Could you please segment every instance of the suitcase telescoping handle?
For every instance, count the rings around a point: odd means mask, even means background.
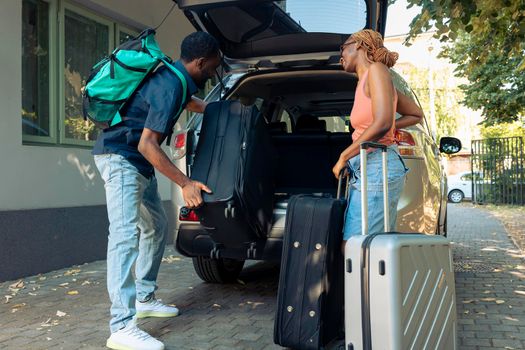
[[[344,169],[339,173],[337,192],[337,199],[342,199],[341,196],[342,180],[344,176],[345,171]],[[344,199],[348,199],[349,183],[349,178],[347,175],[347,180],[345,188],[345,195]]]
[[[361,209],[362,235],[368,235],[368,197],[367,190],[368,186],[367,171],[367,150],[370,148],[376,148],[381,150],[382,154],[383,195],[384,209],[384,231],[387,232],[390,230],[390,225],[388,195],[387,163],[387,146],[379,143],[367,141],[360,144],[360,161],[361,195],[362,211]]]

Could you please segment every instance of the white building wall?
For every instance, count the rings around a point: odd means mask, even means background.
[[[1,0],[0,6],[0,113],[0,211],[46,208],[55,208],[105,204],[103,185],[97,172],[89,149],[54,145],[23,145],[22,140],[21,111],[21,83],[22,77],[21,56],[22,0]],[[159,23],[174,3],[169,0],[81,0],[74,2],[83,6],[104,10],[103,14],[110,16],[123,16],[132,22],[148,26],[154,26]],[[169,55],[176,59],[179,55],[180,41],[194,29],[177,7],[158,31],[157,37],[162,49]],[[160,190],[163,200],[170,200],[170,185],[167,179],[160,175]]]

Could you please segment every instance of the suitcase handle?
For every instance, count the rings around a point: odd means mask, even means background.
[[[361,199],[362,207],[361,209],[362,235],[368,235],[368,199],[367,193],[368,183],[366,166],[367,168],[367,150],[370,148],[376,148],[382,151],[383,198],[384,206],[384,231],[387,232],[390,230],[389,224],[390,220],[389,216],[388,193],[387,164],[387,146],[376,142],[365,141],[360,144],[360,159],[361,167],[360,171],[361,181]]]
[[[383,144],[375,142],[369,141],[365,141],[360,144],[360,148],[363,149],[367,150],[369,148],[375,148],[383,150],[385,152],[386,152],[387,146]]]
[[[342,198],[341,198],[341,194],[342,180],[344,176],[345,169],[342,169],[340,173],[338,179],[338,180],[337,194],[336,199],[344,199]],[[346,176],[347,180],[345,190],[345,199],[349,199],[348,198],[349,191],[348,193],[349,185],[349,177],[348,175]]]

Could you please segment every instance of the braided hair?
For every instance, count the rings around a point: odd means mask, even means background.
[[[369,29],[365,29],[351,35],[351,40],[355,41],[357,49],[361,47],[365,49],[368,59],[374,62],[379,62],[385,64],[389,68],[393,66],[396,62],[400,54],[390,51],[384,47],[383,38],[380,33]]]

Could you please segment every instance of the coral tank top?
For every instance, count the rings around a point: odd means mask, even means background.
[[[373,122],[372,101],[370,97],[366,96],[365,91],[365,86],[368,75],[368,70],[367,70],[357,84],[353,107],[350,116],[350,122],[355,131],[353,132],[352,137],[353,141],[357,140],[362,134]],[[386,145],[390,145],[394,143],[395,119],[395,114],[398,96],[397,97],[397,92],[394,88],[393,112],[392,117],[393,122],[391,128],[378,142]]]

